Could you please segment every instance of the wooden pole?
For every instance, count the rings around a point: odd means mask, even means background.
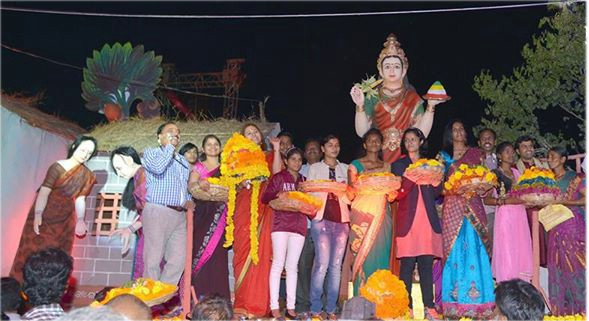
[[[188,209],[186,213],[186,226],[187,230],[186,243],[186,255],[184,269],[184,273],[183,282],[181,285],[183,289],[182,297],[181,299],[182,303],[183,315],[185,315],[190,312],[191,308],[191,283],[192,261],[193,237],[193,209]]]

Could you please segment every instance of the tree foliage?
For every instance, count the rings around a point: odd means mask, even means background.
[[[528,134],[536,138],[543,150],[555,145],[566,145],[569,149],[584,150],[585,120],[585,3],[550,7],[555,12],[553,16],[542,18],[539,24],[541,32],[539,36],[533,36],[532,44],[526,44],[521,52],[524,62],[521,66],[514,68],[512,74],[497,80],[492,76],[489,70],[482,70],[480,74],[474,78],[473,88],[487,104],[481,126],[476,131],[484,127],[493,128],[498,134],[498,140],[514,141],[519,135]]]

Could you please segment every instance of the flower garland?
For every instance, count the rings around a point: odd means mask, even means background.
[[[376,309],[376,317],[383,319],[389,319],[403,317],[407,317],[409,310],[409,299],[405,284],[389,271],[381,269],[371,274],[367,281],[360,289],[360,295],[369,301],[375,303]]]
[[[230,247],[234,241],[234,229],[235,231],[233,216],[235,212],[236,194],[236,189],[238,185],[245,181],[253,187],[250,203],[250,256],[254,264],[258,264],[258,245],[259,243],[257,234],[258,220],[258,198],[260,189],[261,181],[269,177],[270,175],[264,154],[260,147],[252,141],[235,132],[225,145],[221,154],[221,163],[220,167],[221,177],[217,178],[207,178],[210,183],[229,187],[227,209],[227,219],[224,247]]]
[[[250,256],[252,261],[256,266],[259,261],[258,252],[259,243],[257,230],[258,228],[258,215],[259,217],[258,208],[259,194],[261,182],[258,180],[254,180],[252,183],[252,193],[250,201],[250,211],[251,215],[250,222]]]
[[[286,193],[286,197],[289,198],[297,200],[305,203],[317,208],[321,208],[322,204],[322,201],[316,197],[313,196],[302,192],[296,191],[290,191]]]
[[[461,186],[469,184],[474,181],[478,180],[482,183],[492,184],[490,185],[496,186],[498,182],[497,176],[495,174],[485,167],[480,165],[471,165],[461,164],[458,168],[448,179],[444,184],[444,188],[448,191],[456,193]]]

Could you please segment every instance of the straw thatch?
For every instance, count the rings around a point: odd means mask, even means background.
[[[137,118],[130,118],[129,120],[113,122],[100,125],[93,129],[89,134],[97,139],[100,152],[109,152],[120,146],[124,145],[134,147],[140,154],[145,150],[143,149],[158,146],[156,133],[159,126],[167,120],[156,118],[147,119]],[[244,124],[252,122],[259,126],[265,137],[276,125],[276,123],[263,122],[259,121],[244,121],[221,119],[210,121],[177,121],[176,123],[180,130],[181,136],[181,140],[180,145],[190,142],[200,147],[203,138],[209,134],[213,134],[217,136],[223,144],[229,139],[233,132],[239,132]]]
[[[31,126],[59,135],[72,141],[76,136],[87,132],[85,129],[72,122],[61,119],[56,116],[47,114],[43,112],[36,107],[43,96],[41,95],[27,97],[22,95],[2,93],[1,98],[1,105],[8,110],[18,115],[23,119]]]

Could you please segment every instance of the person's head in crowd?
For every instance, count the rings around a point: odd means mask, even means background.
[[[89,307],[85,307],[73,310],[54,320],[55,321],[98,321],[96,320],[105,321],[127,321],[131,320],[107,306],[91,307],[87,306]]]
[[[161,124],[156,131],[156,135],[158,139],[158,143],[162,146],[166,146],[167,144],[171,144],[176,149],[180,141],[180,131],[175,122],[169,121],[168,122]]]
[[[480,130],[478,134],[478,145],[479,147],[487,156],[492,154],[494,151],[496,143],[496,134],[494,130],[490,128],[485,128],[481,130]]]
[[[11,277],[1,277],[1,304],[2,320],[8,320],[5,317],[5,313],[11,312],[15,312],[19,309],[23,302],[21,291],[21,287],[17,280]]]
[[[383,136],[379,129],[371,128],[363,135],[362,140],[362,146],[364,150],[365,155],[370,152],[377,152],[379,159],[382,159],[382,150]]]
[[[531,284],[520,279],[513,279],[506,281],[500,282],[495,289],[495,298],[497,319],[502,320],[542,320],[544,316],[545,304],[542,296],[538,290]]]
[[[326,161],[335,161],[340,152],[340,142],[338,137],[332,134],[330,134],[323,138],[322,142],[321,149],[323,153],[325,162]]]
[[[205,161],[209,158],[217,158],[218,161],[220,161],[220,155],[222,151],[221,146],[221,141],[217,136],[213,134],[209,134],[204,137],[202,143],[201,148],[202,146],[202,152],[200,158],[201,161]]]
[[[497,150],[496,152],[499,163],[513,165],[515,162],[515,153],[514,146],[509,142],[502,142],[497,146]]]
[[[320,161],[323,155],[322,151],[321,150],[321,143],[318,139],[312,138],[311,138],[306,141],[304,149],[304,157],[306,161],[309,165]]]
[[[280,131],[277,136],[280,140],[280,153],[285,156],[287,151],[293,147],[293,138],[291,133],[287,131]]]
[[[522,136],[518,137],[515,143],[516,152],[522,160],[527,163],[532,163],[534,158],[535,150],[535,140],[531,136],[527,135]]]
[[[569,154],[566,148],[561,146],[556,146],[551,148],[550,148],[547,154],[547,162],[550,169],[554,171],[554,170],[561,171],[566,170],[566,164]]]
[[[224,298],[218,295],[214,294],[212,295],[206,296],[196,304],[194,306],[191,313],[191,320],[229,320],[233,318],[233,311],[230,303]]]
[[[258,126],[256,124],[252,123],[245,123],[240,132],[243,136],[249,139],[255,143],[255,144],[260,146],[262,150],[265,150],[265,147],[264,140],[262,132]]]
[[[300,148],[294,147],[293,147],[288,150],[287,150],[284,161],[285,163],[286,168],[290,173],[294,175],[294,174],[299,172],[302,166],[303,160],[303,152]]]
[[[425,136],[421,130],[414,127],[412,127],[405,130],[402,137],[401,142],[401,154],[409,156],[409,155],[413,154],[417,155],[421,158],[426,156],[428,147],[427,140]]]
[[[454,145],[458,144],[468,146],[468,137],[464,125],[463,121],[458,119],[454,119],[447,123],[444,130],[443,135],[443,145],[442,150],[443,150],[450,155],[453,155],[453,151]]]
[[[123,294],[116,297],[109,301],[106,305],[115,311],[126,317],[130,320],[152,320],[152,315],[150,307],[148,306],[141,300],[135,296],[130,294]]]
[[[67,253],[60,249],[48,248],[34,253],[26,260],[23,269],[23,276],[24,282],[23,289],[25,294],[28,298],[30,304],[35,307],[36,306],[59,303],[67,288],[68,282],[73,266],[72,258]]]
[[[84,163],[97,154],[97,140],[93,137],[89,136],[79,135],[70,145],[68,149],[67,158],[69,159],[71,158],[82,165]]]
[[[194,144],[190,142],[188,142],[181,147],[178,153],[184,156],[190,165],[194,165],[197,162],[199,154],[198,147]]]

